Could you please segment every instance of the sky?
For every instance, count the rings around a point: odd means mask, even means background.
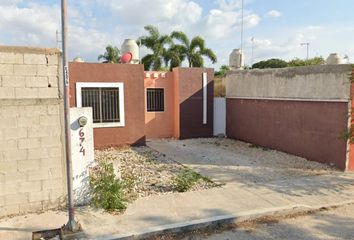
[[[126,37],[135,39],[146,34],[144,26],[150,24],[157,26],[161,33],[168,34],[175,30],[183,31],[191,38],[198,35],[205,39],[207,47],[212,49],[218,57],[218,63],[213,65],[210,61],[206,61],[206,66],[217,68],[224,64],[228,65],[229,54],[235,49],[241,47],[241,0],[68,0],[69,23],[68,46],[70,59],[79,56],[88,62],[96,62],[98,55],[104,53],[105,47],[109,44],[120,47]],[[354,60],[354,0],[244,0],[244,28],[243,47],[246,65],[262,60],[272,58],[281,58],[287,60],[297,58],[306,59],[306,46],[301,46],[301,43],[309,43],[309,57],[321,56],[325,58],[331,53],[339,53],[343,58],[346,54],[352,63]],[[52,47],[59,47],[57,30],[60,35],[60,0],[0,0],[0,45],[10,45]],[[142,53],[146,54],[148,50],[142,48]]]

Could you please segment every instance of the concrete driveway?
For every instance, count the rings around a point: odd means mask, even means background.
[[[205,139],[173,140],[151,140],[147,142],[148,146],[162,153],[180,163],[193,168],[199,172],[208,176],[221,183],[263,184],[269,182],[287,180],[295,178],[318,175],[339,173],[338,171],[326,165],[315,162],[309,161],[303,158],[280,152],[255,146],[250,144],[230,139],[220,138],[203,138]]]
[[[329,195],[333,196],[340,193],[342,197],[337,200],[343,200],[342,196],[346,195],[345,191],[347,186],[354,186],[354,174],[341,172],[326,165],[311,161],[292,155],[268,149],[262,148],[231,139],[219,138],[200,138],[202,139],[176,140],[152,140],[148,141],[147,145],[180,163],[193,169],[202,174],[210,177],[214,181],[219,183],[226,184],[226,188],[241,189],[246,189],[249,191],[253,191],[258,194],[269,192],[281,194],[281,198],[293,197],[298,198],[298,203],[302,204],[302,198],[305,196],[320,196],[324,198]]]

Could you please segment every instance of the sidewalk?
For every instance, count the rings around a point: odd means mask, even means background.
[[[118,216],[111,215],[88,208],[79,209],[76,214],[89,239],[112,239],[158,231],[165,229],[185,227],[191,224],[203,224],[217,220],[234,218],[239,220],[267,215],[283,211],[317,209],[326,206],[345,204],[354,201],[354,176],[350,174],[335,174],[329,175],[299,178],[293,181],[280,181],[269,183],[274,186],[273,190],[263,186],[251,185],[228,184],[224,187],[201,191],[150,197],[139,199],[129,206],[125,214]],[[0,220],[0,239],[30,239],[33,231],[46,229],[57,228],[66,222],[66,212],[49,211],[43,214],[33,214]]]

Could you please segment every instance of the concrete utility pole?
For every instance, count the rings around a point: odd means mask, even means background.
[[[240,48],[242,54],[243,48],[243,40],[244,24],[244,0],[242,0],[241,3],[241,43]]]
[[[301,46],[306,46],[307,48],[307,56],[306,58],[308,61],[309,57],[309,47],[310,43],[308,42],[304,43],[301,43]]]
[[[69,71],[68,66],[67,43],[67,0],[61,0],[62,34],[62,46],[63,68],[64,92],[64,107],[65,129],[65,140],[66,154],[67,180],[68,202],[68,212],[69,218],[67,223],[65,226],[65,230],[72,232],[76,232],[80,230],[80,226],[75,220],[74,208],[73,189],[72,166],[71,143],[70,120],[69,90]]]

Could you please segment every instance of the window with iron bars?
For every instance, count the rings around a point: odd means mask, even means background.
[[[164,89],[162,88],[147,88],[147,93],[146,91],[147,97],[147,111],[150,112],[160,112],[164,111]]]
[[[120,116],[119,93],[119,88],[94,87],[83,87],[81,89],[82,107],[92,107],[93,113],[93,123],[111,123],[120,122]]]

